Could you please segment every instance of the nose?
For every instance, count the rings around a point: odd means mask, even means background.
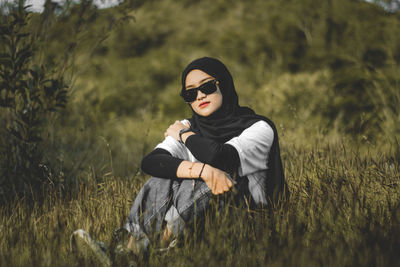
[[[200,100],[206,97],[206,94],[204,93],[200,90],[198,90],[197,95],[197,100]]]

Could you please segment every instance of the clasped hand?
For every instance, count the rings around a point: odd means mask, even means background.
[[[214,195],[223,194],[224,192],[228,192],[233,185],[232,181],[229,179],[228,174],[220,170],[209,165],[206,165],[201,176],[203,180],[211,190]]]

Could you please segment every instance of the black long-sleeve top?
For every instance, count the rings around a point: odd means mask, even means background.
[[[221,144],[215,141],[195,134],[190,136],[186,140],[185,144],[196,159],[202,162],[224,171],[232,175],[236,171],[239,166],[240,162],[239,156],[237,150],[232,145],[226,144]],[[172,156],[167,150],[161,148],[157,148],[143,158],[141,166],[143,172],[156,177],[173,179],[178,177],[176,175],[178,167],[183,160]]]

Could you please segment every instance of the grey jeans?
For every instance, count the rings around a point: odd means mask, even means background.
[[[170,179],[151,177],[143,186],[137,196],[131,208],[130,213],[125,228],[137,239],[147,238],[147,235],[153,231],[160,232],[164,219],[175,236],[180,235],[183,231],[185,223],[190,223],[197,217],[203,215],[209,203],[212,193],[206,184],[200,179],[195,180],[183,179]]]

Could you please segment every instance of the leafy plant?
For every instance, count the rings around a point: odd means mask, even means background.
[[[21,4],[9,13],[1,18],[0,34],[1,38],[0,71],[0,119],[3,126],[0,130],[0,158],[1,162],[0,169],[0,196],[4,198],[11,195],[37,191],[45,182],[49,184],[46,165],[43,161],[43,152],[39,145],[45,138],[47,124],[51,123],[50,116],[58,110],[64,108],[67,102],[67,87],[62,76],[57,74],[46,66],[35,64],[35,44],[38,38],[27,30],[27,25],[31,14]]]

